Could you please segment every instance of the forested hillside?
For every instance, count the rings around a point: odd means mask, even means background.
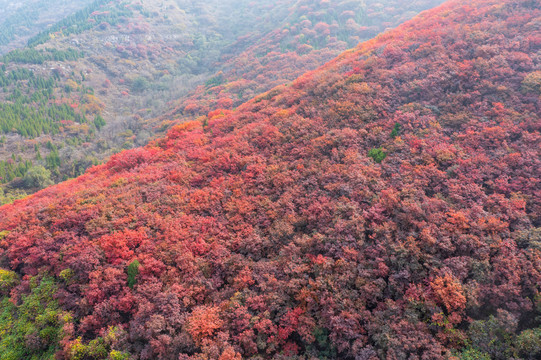
[[[280,86],[232,110],[216,110],[197,120],[174,126],[166,136],[142,148],[122,152],[78,178],[46,189],[28,198],[0,208],[0,294],[2,298],[0,357],[7,358],[114,359],[533,359],[541,358],[541,28],[541,10],[536,0],[453,0],[361,45],[288,85]]]
[[[52,182],[57,182],[80,175],[89,167],[122,150],[144,145],[156,134],[162,134],[173,124],[206,114],[217,106],[230,109],[264,91],[295,78],[301,74],[322,64],[349,47],[407,19],[443,0],[423,0],[405,4],[394,0],[376,1],[341,1],[323,2],[312,0],[249,1],[217,0],[199,2],[175,0],[153,1],[115,1],[97,0],[28,40],[28,47],[12,51],[1,58],[0,85],[0,181],[8,195],[0,195],[0,204],[37,190]]]

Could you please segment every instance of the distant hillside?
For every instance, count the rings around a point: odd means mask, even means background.
[[[82,0],[0,0],[0,56],[14,49],[24,47],[28,39],[36,35],[65,17],[71,15],[85,6],[86,2]]]
[[[217,108],[229,109],[235,107],[257,95],[274,87],[288,82],[334,58],[340,53],[365,41],[388,29],[393,28],[424,10],[432,8],[442,3],[442,0],[426,0],[406,2],[397,0],[375,1],[352,1],[346,0],[324,1],[302,0],[292,7],[286,19],[273,30],[261,36],[242,37],[236,44],[247,44],[247,49],[239,53],[227,54],[221,58],[220,70],[211,80],[201,85],[188,95],[180,99],[181,103],[171,112],[165,114],[164,118],[174,118],[185,119],[199,115],[204,115]]]
[[[166,136],[142,148],[126,151],[81,176],[0,208],[0,295],[0,353],[6,358],[124,359],[534,359],[541,357],[541,50],[540,9],[536,0],[454,0],[362,45],[288,85],[276,88],[231,111],[219,109],[200,119],[173,127]]]
[[[11,52],[0,59],[3,65],[0,77],[0,182],[9,195],[0,197],[0,204],[34,191],[51,182],[56,182],[80,175],[89,167],[122,150],[144,145],[157,134],[162,134],[172,125],[207,113],[217,106],[229,109],[279,84],[289,81],[329,60],[344,50],[442,1],[426,0],[404,4],[393,0],[379,2],[341,1],[326,2],[302,0],[259,1],[235,0],[198,2],[177,0],[151,1],[117,1],[97,0],[28,40],[29,47]],[[25,181],[24,177],[33,167],[41,181]],[[165,111],[171,115],[161,116]]]

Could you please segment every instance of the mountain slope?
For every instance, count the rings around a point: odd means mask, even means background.
[[[231,111],[219,110],[199,120],[175,126],[167,136],[143,148],[123,152],[78,178],[44,190],[24,200],[0,208],[2,305],[2,353],[24,355],[55,352],[68,358],[209,359],[271,358],[412,359],[484,359],[535,358],[541,356],[541,279],[540,28],[541,10],[535,0],[454,0],[354,49],[287,86],[278,87]]]
[[[438,4],[443,0],[422,0],[405,4],[392,0],[366,2],[335,0],[331,3],[311,0],[252,1],[236,0],[196,2],[179,0],[151,1],[117,1],[97,0],[28,41],[30,47],[12,52],[1,58],[0,84],[3,89],[0,96],[0,183],[17,196],[23,196],[18,191],[34,192],[50,181],[57,182],[82,174],[86,168],[100,162],[119,151],[147,144],[150,138],[163,133],[174,123],[206,114],[216,106],[231,108],[276,85],[289,81],[331,59],[347,48],[409,18],[420,11]],[[30,177],[37,173],[47,181],[26,181],[25,176],[30,170]],[[174,110],[166,118],[159,116],[171,108]],[[0,196],[0,204],[11,199]]]

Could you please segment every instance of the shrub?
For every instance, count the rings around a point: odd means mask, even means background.
[[[524,79],[522,83],[522,90],[525,92],[530,92],[534,93],[541,94],[541,71],[536,71],[527,75]]]
[[[51,175],[51,171],[47,170],[42,166],[35,166],[27,171],[23,178],[23,183],[26,188],[37,188],[41,189],[52,184]]]
[[[136,280],[136,276],[138,275],[138,271],[140,264],[138,260],[135,260],[129,264],[127,269],[128,281],[128,286],[133,289],[137,281]]]
[[[536,329],[528,329],[522,332],[517,338],[515,344],[515,350],[524,358],[541,358],[541,327]]]
[[[387,153],[382,150],[382,148],[373,148],[368,152],[368,156],[372,158],[376,163],[380,163],[387,157]]]
[[[470,348],[469,348],[465,350],[457,357],[461,360],[489,360],[491,359],[489,355],[478,350]]]
[[[7,296],[13,287],[17,284],[18,280],[17,274],[15,272],[3,269],[0,269],[0,295],[2,295]],[[0,231],[0,239],[2,233]]]
[[[391,133],[391,137],[393,138],[397,138],[395,137],[399,136],[401,130],[401,126],[400,123],[396,122]]]

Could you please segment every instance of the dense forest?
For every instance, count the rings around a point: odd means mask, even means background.
[[[52,50],[37,52],[24,50],[12,52],[2,58],[5,62],[0,73],[0,96],[5,100],[0,103],[0,133],[4,134],[0,139],[0,147],[7,148],[4,152],[6,158],[9,153],[6,135],[15,133],[24,138],[29,139],[29,143],[21,144],[15,149],[11,148],[11,157],[0,160],[0,183],[10,183],[15,188],[12,192],[18,192],[24,185],[21,181],[13,183],[13,180],[20,180],[34,165],[38,166],[46,165],[53,175],[47,182],[55,178],[61,180],[82,174],[86,167],[71,172],[63,171],[64,175],[60,176],[59,170],[61,164],[56,147],[50,140],[44,140],[40,151],[40,143],[33,140],[45,134],[49,136],[68,133],[90,141],[105,123],[100,114],[102,107],[101,103],[93,94],[93,90],[75,82],[61,83],[60,78],[56,73],[48,77],[43,77],[25,68],[6,71],[6,64],[12,62],[21,62],[43,63],[44,58],[55,57],[64,61],[81,56],[75,51],[60,51]],[[66,143],[79,144],[73,138],[66,139]],[[28,148],[27,152],[21,150],[21,146]],[[96,160],[87,165],[97,164]],[[48,152],[43,157],[41,151]],[[49,161],[54,157],[56,161]],[[41,187],[27,189],[40,189]]]
[[[216,109],[198,119],[173,126],[165,136],[142,148],[125,151],[80,176],[0,208],[0,357],[4,359],[300,359],[537,359],[541,357],[541,10],[536,0],[452,0],[388,32],[347,51],[334,60],[286,85],[279,86],[233,109]]]
[[[203,115],[218,107],[230,109],[275,86],[290,81],[324,63],[348,48],[410,18],[420,11],[438,4],[444,0],[422,0],[405,3],[396,0],[372,1],[336,1],[332,3],[312,0],[249,1],[237,0],[200,2],[172,0],[142,2],[96,0],[29,39],[28,46],[9,52],[0,58],[0,102],[0,134],[4,140],[0,147],[0,160],[14,163],[0,171],[4,194],[32,193],[40,188],[27,188],[22,178],[31,167],[45,167],[52,175],[47,181],[58,182],[80,175],[90,166],[101,162],[117,152],[146,144],[151,138],[164,133],[174,124]],[[58,161],[46,162],[46,156],[58,157]],[[28,5],[20,7],[19,13],[23,13]],[[51,152],[51,143],[58,150]]]

